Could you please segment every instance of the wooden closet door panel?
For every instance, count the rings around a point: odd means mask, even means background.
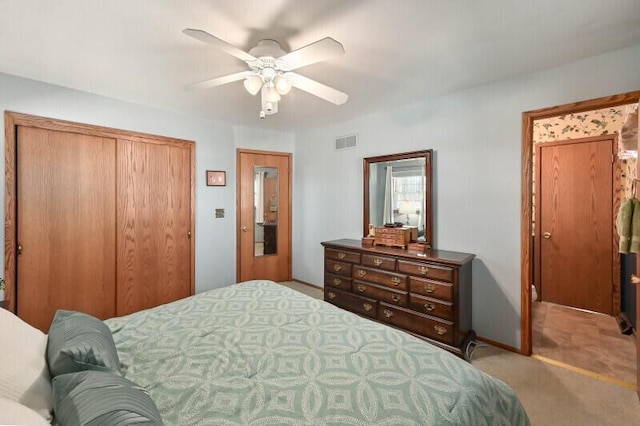
[[[28,323],[46,332],[57,309],[77,310],[105,319],[115,315],[116,244],[115,201],[115,167],[116,140],[74,133],[19,126],[17,132],[17,239],[19,251],[17,258],[17,314]]]
[[[118,240],[117,315],[123,315],[173,301],[191,295],[191,151],[187,148],[163,144],[134,142],[118,139]]]

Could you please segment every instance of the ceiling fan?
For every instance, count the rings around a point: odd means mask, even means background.
[[[278,112],[278,103],[283,95],[287,94],[294,87],[337,105],[341,105],[347,101],[349,95],[296,73],[292,71],[302,67],[326,60],[332,57],[344,54],[344,47],[334,39],[327,37],[291,52],[286,53],[276,41],[267,39],[261,41],[247,53],[233,46],[225,41],[202,30],[186,28],[183,33],[198,40],[211,45],[245,62],[248,66],[249,70],[207,80],[189,85],[188,88],[196,90],[210,88],[237,81],[244,80],[244,85],[247,91],[254,96],[261,91],[261,109],[259,115],[261,119]]]

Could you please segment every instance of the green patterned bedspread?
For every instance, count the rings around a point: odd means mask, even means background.
[[[275,283],[267,281],[252,281],[206,292],[164,306],[105,321],[113,332],[125,377],[147,388],[167,425],[471,425],[528,425],[529,421],[518,399],[509,387],[449,353],[405,333],[365,319]]]

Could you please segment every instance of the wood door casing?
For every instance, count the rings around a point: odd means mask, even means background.
[[[134,142],[120,138],[118,142],[118,166],[117,183],[118,206],[117,210],[118,236],[117,262],[118,266],[117,287],[117,316],[124,315],[186,297],[191,295],[191,206],[190,193],[191,153],[188,148],[162,144]]]
[[[538,144],[536,152],[537,163],[536,220],[535,243],[539,254],[536,258],[536,275],[539,279],[541,300],[600,312],[611,315],[613,311],[613,203],[613,162],[615,150],[614,138],[609,135],[595,138],[578,139],[554,143]],[[546,233],[550,238],[543,238]]]
[[[114,139],[21,126],[17,130],[17,238],[19,250],[17,258],[17,274],[20,278],[20,290],[16,312],[22,319],[46,333],[57,309],[79,310],[103,319],[115,316],[116,244],[115,201],[116,143]]]
[[[267,279],[275,281],[282,281],[291,280],[291,153],[256,151],[238,149],[237,154],[237,251],[237,282],[255,279]],[[276,254],[254,257],[254,237],[255,233],[254,204],[254,167],[273,167],[278,169],[278,227],[276,239],[277,243]]]

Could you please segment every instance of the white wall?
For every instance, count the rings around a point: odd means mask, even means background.
[[[140,106],[103,97],[8,75],[0,73],[0,111],[11,111],[84,123],[196,141],[196,168],[195,172],[196,186],[196,233],[196,291],[200,292],[234,283],[236,275],[235,214],[235,174],[236,148],[288,151],[293,147],[293,136],[287,133],[253,131],[221,123],[199,119],[166,111]],[[227,185],[223,187],[206,187],[205,170],[227,170]],[[225,218],[214,219],[215,208],[225,208]],[[0,262],[4,262],[4,243],[0,247]],[[0,195],[4,197],[4,185],[0,185]],[[4,240],[4,228],[0,232],[0,238]],[[4,152],[4,137],[0,146]],[[0,167],[4,170],[4,161]]]
[[[520,348],[520,308],[521,114],[526,111],[640,89],[640,45],[549,70],[475,88],[437,99],[430,100],[322,128],[296,132],[296,152],[293,243],[294,249],[294,278],[319,285],[323,283],[323,251],[319,242],[339,238],[360,238],[362,230],[362,157],[433,148],[434,152],[434,208],[435,248],[473,253],[478,255],[473,264],[473,327],[479,335],[517,348]],[[359,149],[337,152],[332,148],[335,136],[359,132]]]

